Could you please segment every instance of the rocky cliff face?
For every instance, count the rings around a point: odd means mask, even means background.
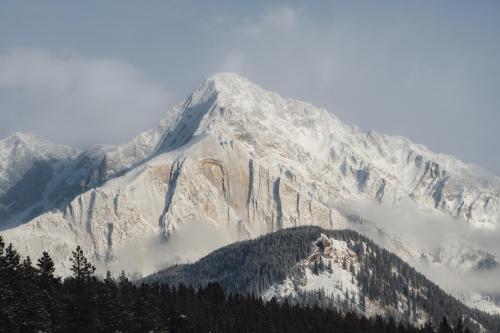
[[[20,226],[4,231],[2,235],[24,253],[37,258],[44,248],[53,254],[60,273],[68,273],[67,260],[72,248],[79,244],[100,263],[119,260],[121,249],[137,239],[151,236],[165,243],[179,231],[194,223],[206,224],[227,235],[224,242],[250,237],[288,227],[311,224],[334,228],[352,225],[353,217],[340,210],[343,200],[373,200],[388,205],[413,204],[423,211],[466,221],[475,228],[496,229],[500,220],[500,180],[477,167],[464,164],[452,157],[434,154],[427,149],[404,138],[364,132],[344,124],[329,112],[300,101],[284,98],[265,90],[234,74],[218,74],[208,79],[188,98],[173,109],[157,127],[134,138],[130,143],[118,147],[98,146],[73,158],[55,178],[47,176],[55,185],[42,187],[52,205],[46,205],[42,213]],[[409,256],[433,255],[426,248],[415,249],[402,242],[398,248]],[[153,254],[168,260],[168,250]],[[71,150],[62,156],[74,154]],[[440,260],[435,254],[432,260]]]

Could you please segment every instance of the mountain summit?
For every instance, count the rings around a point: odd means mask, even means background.
[[[317,225],[330,228],[349,227],[375,232],[378,228],[345,210],[345,202],[373,201],[391,207],[409,205],[434,216],[465,221],[474,228],[495,229],[500,221],[500,179],[475,166],[468,165],[452,157],[433,153],[423,146],[415,144],[404,138],[363,132],[342,122],[331,113],[305,102],[285,98],[266,90],[235,74],[217,74],[210,77],[186,99],[169,111],[156,127],[139,135],[122,146],[95,146],[85,152],[76,152],[53,147],[45,179],[33,178],[29,169],[7,182],[0,198],[1,208],[4,212],[0,225],[17,221],[17,226],[1,232],[5,239],[14,243],[23,254],[38,257],[43,249],[52,253],[60,273],[67,273],[66,260],[77,243],[103,265],[122,265],[125,260],[141,274],[151,273],[167,262],[197,258],[215,248],[235,241],[294,226]],[[394,250],[405,258],[425,258],[431,262],[446,262],[444,257],[421,244],[412,244],[387,233]],[[497,260],[474,245],[472,255],[448,262],[454,269],[473,268],[486,259]],[[16,193],[32,193],[33,200],[25,204]],[[11,148],[1,148],[0,153],[10,159]],[[446,251],[447,257],[454,256],[454,251]]]

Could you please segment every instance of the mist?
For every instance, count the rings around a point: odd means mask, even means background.
[[[172,101],[169,93],[163,85],[148,78],[136,68],[123,62],[111,59],[86,59],[74,54],[53,54],[39,49],[14,49],[0,56],[0,137],[2,138],[17,132],[33,132],[56,143],[82,147],[97,143],[106,144],[115,144],[127,141],[140,132],[155,126],[167,111]]]
[[[466,221],[450,218],[435,212],[423,212],[410,202],[404,203],[393,207],[369,200],[358,200],[341,203],[343,211],[361,218],[375,229],[369,228],[365,223],[351,225],[381,245],[391,251],[394,244],[386,236],[395,239],[410,248],[414,247],[422,249],[428,254],[432,255],[435,261],[430,262],[426,259],[409,255],[403,259],[445,290],[456,295],[471,291],[493,296],[500,294],[500,265],[484,270],[479,270],[470,263],[478,259],[460,255],[468,253],[489,254],[495,257],[496,262],[500,261],[500,229],[480,229],[469,225]]]
[[[233,242],[238,238],[237,228],[217,228],[211,222],[204,220],[200,220],[187,223],[180,226],[173,232],[169,236],[166,240],[161,238],[159,234],[155,234],[133,239],[123,245],[113,249],[113,254],[112,258],[109,262],[97,264],[97,273],[104,276],[108,269],[116,277],[123,269],[130,277],[139,278],[153,273],[170,266],[177,264],[182,264],[194,262],[202,257],[219,248]]]

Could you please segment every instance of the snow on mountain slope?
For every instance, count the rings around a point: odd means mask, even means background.
[[[69,158],[77,154],[78,150],[73,148],[54,144],[32,134],[16,133],[0,141],[0,195],[4,193],[11,187],[17,183],[22,177],[33,165],[37,161],[49,161]]]
[[[430,319],[436,324],[445,316],[455,322],[459,316],[464,320],[479,323],[488,330],[495,331],[500,323],[500,317],[492,315],[467,307],[448,294],[397,256],[381,248],[371,240],[352,230],[330,230],[313,226],[305,226],[280,230],[257,238],[235,243],[222,247],[193,263],[172,266],[145,278],[140,282],[151,283],[166,283],[170,285],[187,284],[196,287],[212,282],[218,282],[228,293],[237,292],[258,295],[269,301],[274,298],[278,301],[298,302],[304,305],[329,307],[334,306],[342,311],[354,311],[359,314],[372,316],[379,314],[383,316],[390,315],[401,321],[408,321],[414,324],[420,324]]]
[[[164,118],[157,127],[140,134],[127,143],[119,146],[101,145],[96,145],[84,151],[51,143],[44,139],[35,135],[19,133],[0,141],[0,227],[5,228],[19,225],[49,210],[63,208],[78,195],[101,185],[107,180],[120,175],[129,170],[154,153],[156,146],[161,140],[163,134],[179,115],[181,104]]]
[[[220,242],[228,242],[288,227],[311,224],[335,228],[349,226],[353,219],[338,207],[345,200],[374,200],[386,205],[395,206],[409,203],[430,214],[466,220],[470,226],[485,229],[496,229],[500,216],[500,179],[477,167],[465,164],[452,157],[432,153],[426,148],[403,138],[362,132],[358,129],[344,124],[332,114],[304,102],[280,97],[234,74],[218,74],[207,79],[193,94],[167,114],[157,127],[134,138],[130,143],[120,146],[97,146],[83,153],[59,173],[47,197],[56,203],[27,223],[1,233],[24,253],[37,258],[44,248],[53,254],[60,273],[68,274],[67,259],[71,251],[78,243],[99,262],[119,261],[134,240],[146,238],[156,239],[168,244],[171,237],[194,223],[204,223],[225,236]],[[416,257],[423,255],[439,262],[439,257],[419,244],[409,243],[391,236],[391,245],[398,241],[397,251]],[[147,269],[136,263],[127,268],[143,274],[150,273],[154,266]],[[169,261],[169,249],[153,253],[160,262]],[[206,254],[210,248],[205,248],[198,255]]]
[[[79,153],[77,149],[51,143],[37,136],[30,134],[15,133],[15,134],[0,141],[0,227],[4,227],[4,224],[13,214],[17,214],[23,211],[25,207],[29,207],[44,199],[42,194],[35,191],[24,191],[22,184],[31,184],[41,187],[47,186],[51,179],[60,162],[71,159]]]
[[[422,325],[429,319],[429,315],[423,310],[416,307],[412,308],[411,302],[402,292],[398,293],[398,306],[389,306],[380,301],[367,297],[357,277],[361,267],[361,261],[357,254],[350,250],[348,244],[344,241],[329,237],[322,233],[320,238],[316,241],[311,255],[297,264],[304,272],[303,279],[292,279],[287,277],[284,281],[274,284],[261,294],[263,299],[268,301],[274,298],[280,301],[289,300],[303,303],[307,301],[307,296],[316,292],[320,292],[330,304],[345,311],[353,310],[368,317],[392,315],[405,320],[411,319],[414,324]],[[392,274],[400,274],[397,269],[393,267]],[[401,314],[411,314],[412,315],[405,318]],[[363,244],[366,252],[366,244]]]

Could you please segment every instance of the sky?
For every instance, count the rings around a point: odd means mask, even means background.
[[[382,133],[405,136],[440,153],[452,154],[465,161],[480,165],[500,176],[500,1],[377,1],[370,2],[324,1],[126,1],[4,1],[0,2],[0,138],[18,131],[35,133],[55,142],[83,147],[97,143],[118,144],[155,125],[172,105],[186,97],[209,75],[219,72],[235,72],[270,90],[326,108],[347,123]]]

